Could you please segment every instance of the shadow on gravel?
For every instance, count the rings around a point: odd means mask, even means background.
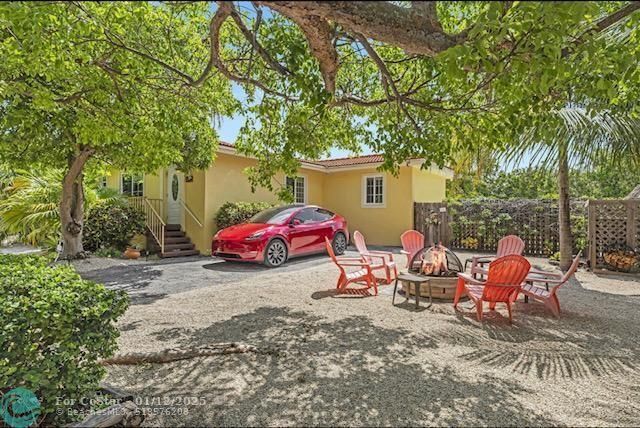
[[[80,274],[85,279],[104,284],[108,288],[113,289],[122,290],[128,293],[130,297],[130,302],[132,305],[145,304],[149,304],[166,296],[166,293],[149,293],[144,290],[151,285],[152,281],[162,276],[162,271],[152,266],[134,265],[129,266],[113,266],[108,268],[92,270]]]
[[[509,324],[506,315],[486,310],[484,322],[478,323],[475,319],[475,310],[464,309],[456,314],[456,320],[451,320],[454,328],[446,329],[446,334],[435,334],[436,340],[454,344],[462,343],[474,349],[459,357],[475,364],[511,371],[516,375],[533,375],[544,381],[559,379],[605,379],[612,376],[624,376],[636,372],[640,355],[640,346],[635,335],[631,335],[627,332],[640,330],[640,319],[637,315],[637,303],[625,296],[619,295],[607,295],[582,288],[576,279],[570,279],[569,289],[561,289],[560,299],[561,305],[567,302],[577,305],[578,299],[572,299],[577,293],[581,294],[582,301],[597,300],[599,309],[595,313],[591,307],[565,306],[560,319],[556,319],[542,304],[519,301],[515,304],[513,325]],[[612,311],[634,315],[625,317],[612,318]]]
[[[188,415],[176,420],[168,416],[153,422],[166,425],[357,425],[361,426],[464,425],[554,425],[555,421],[548,415],[538,414],[520,403],[516,396],[530,392],[514,381],[498,379],[486,373],[472,381],[455,373],[449,367],[435,366],[421,358],[423,352],[438,346],[432,337],[405,329],[384,328],[373,324],[368,317],[353,316],[333,321],[302,311],[294,311],[279,307],[262,307],[250,313],[237,316],[202,329],[169,329],[157,334],[157,339],[177,338],[181,346],[197,346],[220,342],[241,342],[257,346],[264,354],[190,360],[178,364],[153,366],[153,382],[140,394],[152,396],[187,394],[206,397],[207,407],[191,407]]]
[[[229,261],[221,260],[209,264],[203,265],[203,268],[214,271],[223,272],[251,273],[262,272],[279,272],[284,271],[288,272],[310,267],[327,263],[329,260],[325,253],[297,257],[287,260],[285,264],[277,268],[270,268],[261,263],[255,262]]]

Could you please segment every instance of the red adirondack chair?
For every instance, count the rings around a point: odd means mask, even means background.
[[[400,253],[407,255],[407,269],[412,268],[409,265],[414,256],[421,250],[424,248],[424,235],[417,231],[413,230],[409,230],[404,232],[401,236],[401,241],[403,248]]]
[[[482,321],[483,311],[483,302],[488,302],[491,310],[494,310],[496,303],[505,303],[507,307],[509,315],[509,321],[512,322],[512,305],[521,289],[522,284],[526,277],[530,269],[530,263],[523,257],[519,255],[509,255],[497,259],[490,263],[486,281],[480,281],[465,273],[459,273],[456,293],[454,299],[454,308],[456,308],[462,293],[466,290],[468,296],[476,305],[477,317],[479,321]]]
[[[378,295],[377,283],[371,269],[371,265],[362,258],[348,257],[343,257],[337,258],[333,250],[331,243],[327,237],[325,237],[327,252],[332,260],[340,270],[340,275],[336,287],[339,292],[344,292],[347,286],[352,283],[364,281],[367,285],[367,289],[373,287],[376,295]],[[345,271],[345,267],[356,267],[361,269],[350,272]]]
[[[560,315],[560,306],[557,294],[558,289],[567,282],[576,272],[580,262],[581,253],[580,251],[573,261],[568,271],[564,274],[540,271],[532,269],[527,276],[528,283],[523,286],[521,291],[526,296],[536,301],[543,303],[558,319]],[[546,288],[534,284],[537,282],[546,284]],[[551,289],[549,291],[549,285],[552,285]]]
[[[385,270],[386,284],[390,284],[392,280],[391,276],[392,269],[396,278],[397,276],[397,267],[391,252],[383,251],[368,251],[364,237],[359,231],[355,231],[353,235],[355,245],[362,258],[369,263],[372,271],[379,270]]]
[[[495,257],[487,256],[476,256],[472,257],[471,273],[476,275],[476,268],[483,268],[484,264],[490,263],[498,258],[510,255],[522,255],[525,245],[524,241],[516,235],[508,235],[499,240]]]

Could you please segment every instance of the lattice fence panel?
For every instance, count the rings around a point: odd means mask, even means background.
[[[595,200],[589,202],[589,258],[592,266],[604,266],[604,253],[609,249],[622,246],[627,246],[633,249],[637,247],[640,243],[640,200]]]

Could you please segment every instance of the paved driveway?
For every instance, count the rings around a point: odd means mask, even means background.
[[[133,305],[146,304],[173,294],[181,293],[202,288],[210,288],[238,282],[253,281],[259,286],[261,276],[268,274],[277,274],[290,273],[332,263],[325,253],[291,259],[283,267],[272,269],[256,263],[226,262],[220,259],[202,256],[198,257],[179,258],[149,261],[142,259],[135,261],[116,259],[92,258],[75,262],[76,269],[86,278],[102,283],[111,288],[128,291]],[[347,255],[356,256],[355,252],[348,251]]]

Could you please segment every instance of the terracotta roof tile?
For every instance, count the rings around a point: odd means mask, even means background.
[[[356,165],[370,164],[383,162],[383,156],[380,154],[373,154],[354,157],[346,157],[333,159],[321,160],[304,160],[304,162],[322,166],[329,168],[334,167],[342,167]],[[228,143],[223,141],[219,141],[219,145],[232,148],[235,148],[234,144]]]
[[[314,161],[312,162],[328,167],[339,167],[357,165],[376,163],[384,162],[383,156],[379,154],[372,154],[368,155],[353,157],[349,157],[333,159]]]

